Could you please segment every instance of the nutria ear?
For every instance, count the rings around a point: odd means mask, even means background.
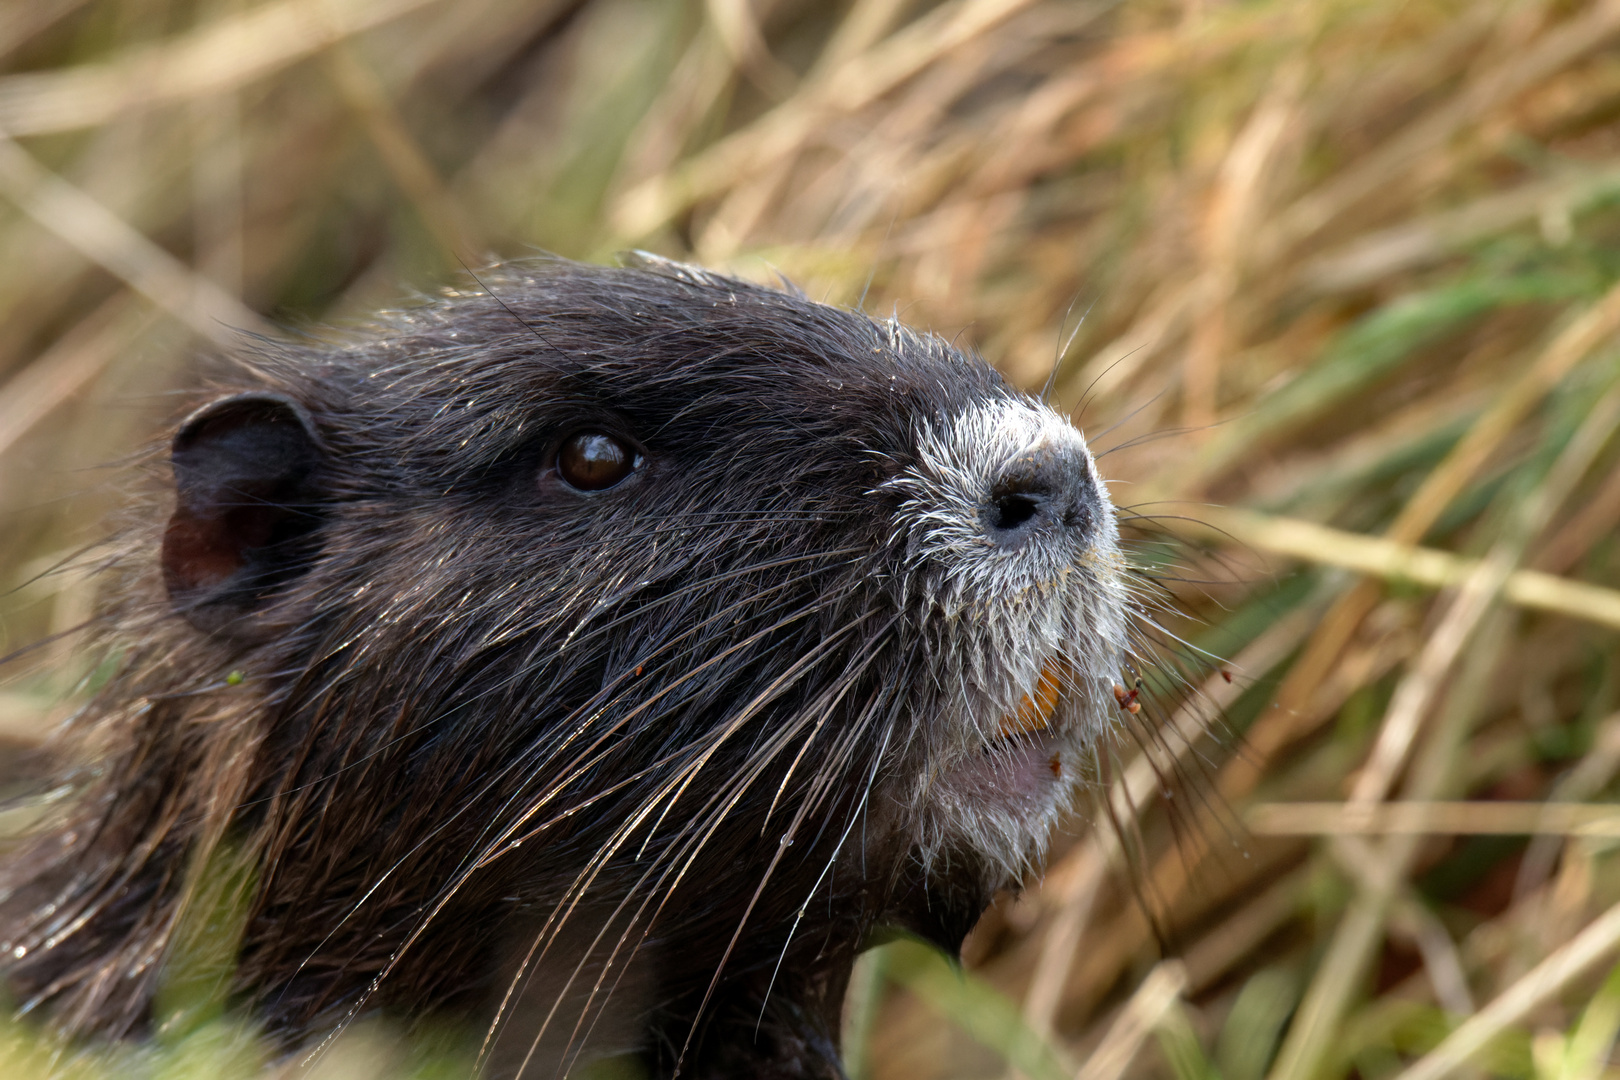
[[[306,569],[318,550],[323,514],[317,486],[323,455],[309,414],[293,400],[270,393],[247,393],[223,398],[200,409],[185,420],[171,444],[177,503],[162,542],[162,569],[174,609],[200,630],[230,635],[245,628],[243,618]]]

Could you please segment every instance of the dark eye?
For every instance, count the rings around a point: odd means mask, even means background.
[[[618,484],[631,474],[640,460],[634,450],[615,437],[599,432],[579,432],[567,438],[558,449],[556,464],[558,473],[567,484],[581,491],[603,490]]]

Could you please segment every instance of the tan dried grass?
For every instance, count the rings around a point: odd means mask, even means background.
[[[1620,890],[1607,850],[1551,834],[1519,853],[1422,833],[1325,840],[1244,833],[1236,822],[1251,804],[1349,803],[1373,822],[1405,806],[1601,797],[1616,771],[1604,724],[1619,703],[1620,447],[1614,446],[1620,169],[1620,3],[1527,0],[1067,3],[1050,0],[859,0],[838,9],[804,0],[584,0],[576,4],[425,0],[55,0],[0,12],[0,453],[0,551],[13,589],[42,557],[93,536],[110,500],[72,470],[125,456],[134,429],[155,429],[188,352],[240,329],[346,315],[454,274],[458,261],[543,247],[596,259],[632,243],[765,277],[777,266],[816,295],[904,316],[980,349],[1019,383],[1052,391],[1103,444],[1149,562],[1166,532],[1184,545],[1164,585],[1190,616],[1167,627],[1231,663],[1150,685],[1170,735],[1142,748],[1122,740],[1104,813],[1083,814],[1043,883],[992,911],[967,947],[975,997],[939,992],[915,957],[866,979],[861,1076],[994,1076],[1036,1036],[1068,1061],[1105,1047],[1086,1075],[1299,1080],[1439,1076],[1463,1063],[1511,1077],[1537,1074],[1531,1027],[1600,1044],[1602,1001],[1576,1020],[1613,948],[1608,928]],[[85,587],[52,578],[0,601],[2,649],[36,639],[86,606]],[[1012,999],[1024,1019],[1001,1040],[938,1008]],[[1159,951],[1146,912],[1176,933],[1185,979],[1142,983]],[[58,675],[45,664],[8,702],[46,701]],[[1218,710],[1243,737],[1206,740],[1197,731]],[[108,425],[108,398],[140,404]],[[1472,1002],[1492,1002],[1440,1041]]]

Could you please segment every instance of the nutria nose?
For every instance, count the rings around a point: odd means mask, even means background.
[[[1077,439],[1046,439],[1035,443],[1008,461],[993,485],[983,511],[987,535],[994,545],[1010,549],[1020,547],[1035,535],[1068,533],[1081,540],[1093,533],[1100,510],[1099,490],[1083,446]]]

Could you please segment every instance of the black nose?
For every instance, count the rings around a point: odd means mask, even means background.
[[[1101,506],[1095,480],[1083,448],[1077,442],[1045,440],[1032,446],[1008,461],[992,488],[983,510],[987,536],[999,547],[1017,548],[1041,533],[1071,533],[1082,537],[1093,533]]]

